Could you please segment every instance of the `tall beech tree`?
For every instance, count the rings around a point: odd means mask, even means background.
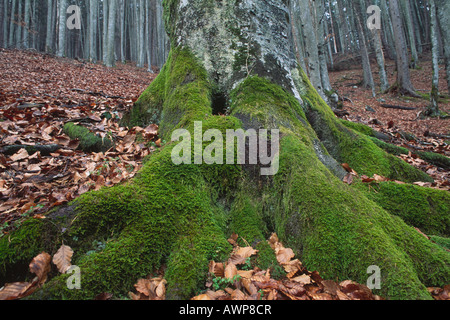
[[[441,32],[442,36],[442,40],[444,49],[444,59],[445,63],[447,80],[448,92],[450,95],[450,2],[443,0],[435,0],[437,10],[437,14]]]
[[[410,62],[409,53],[406,41],[404,29],[403,25],[404,25],[399,4],[399,0],[392,0],[389,2],[389,6],[395,42],[396,57],[397,73],[397,79],[394,88],[399,90],[403,94],[408,94],[414,96],[418,96],[414,87],[411,81],[409,66],[410,66]]]
[[[449,236],[448,206],[450,201],[448,192],[414,186],[408,183],[432,180],[429,176],[379,148],[370,128],[352,126],[336,118],[297,63],[290,33],[288,0],[239,1],[191,1],[167,0],[164,4],[165,21],[172,48],[165,66],[123,120],[123,125],[145,125],[158,122],[161,138],[169,143],[152,155],[136,178],[126,184],[85,194],[70,204],[49,213],[46,219],[33,219],[23,223],[21,228],[7,237],[0,238],[0,272],[29,262],[35,253],[56,251],[62,241],[76,252],[72,262],[81,268],[81,290],[68,290],[66,284],[68,274],[55,277],[34,294],[34,298],[90,299],[103,292],[123,295],[132,290],[137,278],[146,277],[164,264],[168,299],[187,299],[201,289],[207,274],[209,261],[224,259],[233,248],[227,241],[232,231],[258,250],[261,268],[275,266],[277,261],[266,240],[275,231],[286,245],[291,247],[309,270],[317,270],[325,278],[366,282],[368,266],[376,265],[380,268],[382,288],[378,293],[387,298],[410,299],[432,299],[425,286],[444,286],[450,277],[450,253],[415,230],[414,225],[424,231]],[[173,164],[172,153],[178,142],[170,142],[175,129],[184,129],[194,137],[194,122],[201,122],[203,131],[214,129],[223,134],[229,129],[280,130],[279,172],[272,176],[260,176],[261,165]],[[347,173],[341,163],[346,163],[361,175],[380,175],[406,183],[385,182],[372,186],[356,181],[351,186],[341,181]],[[102,250],[92,248],[93,240],[105,243]],[[205,141],[194,147],[197,152],[210,145]],[[423,199],[421,210],[410,212],[417,207],[416,199]]]

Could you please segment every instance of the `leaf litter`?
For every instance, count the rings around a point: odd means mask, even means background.
[[[156,75],[130,65],[119,64],[115,69],[83,61],[54,57],[49,55],[26,51],[12,50],[0,50],[0,67],[2,74],[0,81],[0,227],[0,237],[12,227],[17,220],[26,217],[45,218],[43,214],[52,208],[66,203],[89,191],[119,184],[132,178],[139,170],[145,157],[151,154],[158,146],[158,128],[155,124],[145,128],[136,127],[128,129],[118,126],[123,113],[130,109],[141,93],[149,85]],[[92,132],[103,138],[111,136],[116,145],[105,153],[86,153],[79,149],[80,140],[73,140],[64,133],[63,128],[69,121],[86,127]],[[47,147],[51,150],[31,151],[33,147]]]

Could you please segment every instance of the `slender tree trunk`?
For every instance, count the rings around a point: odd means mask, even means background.
[[[145,48],[146,52],[148,69],[147,68],[148,72],[153,73],[152,67],[151,50],[151,21],[150,8],[150,4],[147,0],[145,5],[146,11],[146,15],[145,13],[146,19],[146,25],[145,29],[146,35],[146,44]]]
[[[4,24],[6,16],[5,12],[7,9],[7,3],[5,0],[1,0],[0,3],[0,46],[5,47],[4,44],[4,32],[5,24]]]
[[[95,62],[97,59],[97,39],[96,39],[98,24],[98,20],[97,11],[98,5],[97,0],[90,0],[89,3],[89,56],[89,60]]]
[[[411,12],[410,0],[400,0],[400,2],[405,23],[406,29],[406,33],[408,37],[411,51],[411,68],[415,68],[419,60],[417,47],[416,43],[413,23],[412,19]]]
[[[375,30],[372,30],[372,35],[374,40],[374,44],[376,52],[376,55],[379,73],[380,81],[380,88],[382,92],[384,92],[389,89],[389,83],[386,71],[385,62],[385,60],[381,38],[381,31],[377,29],[373,29]]]
[[[138,50],[138,59],[137,66],[140,67],[144,67],[145,61],[145,50],[144,46],[145,40],[145,18],[144,0],[139,0],[139,9],[137,14],[138,18]]]
[[[438,98],[439,100],[439,55],[438,30],[438,24],[436,14],[437,14],[436,9],[435,0],[429,0],[430,6],[430,22],[431,24],[430,28],[431,32],[432,54],[432,87],[430,95],[430,105],[427,110],[427,114],[433,116],[437,116],[439,113]]]
[[[126,5],[125,0],[120,0],[120,60],[123,64],[126,60],[125,55],[125,42],[126,44],[125,37],[125,22],[126,24],[125,17],[125,11]]]
[[[391,60],[396,60],[396,53],[394,39],[394,34],[393,29],[389,8],[388,8],[386,0],[381,0],[381,6],[382,18],[384,22],[383,24],[382,22],[383,34],[385,39],[388,56]]]
[[[448,92],[450,95],[450,3],[445,0],[435,0],[436,5],[437,7],[437,11],[438,19],[442,36],[442,40],[444,49],[444,58],[446,70],[447,84],[448,88]]]
[[[50,53],[53,49],[54,26],[53,13],[53,7],[54,3],[52,2],[55,0],[48,0],[47,9],[47,19],[46,34],[45,51]]]
[[[353,2],[353,7],[356,17],[356,21],[355,21],[357,28],[359,41],[360,51],[362,61],[363,71],[363,87],[371,89],[373,98],[376,96],[375,88],[369,55],[365,32],[360,18],[363,14],[360,0],[355,1],[357,2]]]
[[[9,1],[7,0],[3,0],[3,16],[2,27],[3,25],[2,34],[3,38],[2,45],[5,49],[8,45],[8,20],[9,14],[8,16],[9,5],[8,7]]]
[[[117,4],[117,0],[109,0],[109,5],[108,30],[107,34],[108,34],[106,49],[107,49],[106,54],[106,58],[105,65],[109,67],[110,67],[114,66],[115,60],[115,54],[114,56],[115,48],[115,32],[116,20]]]
[[[313,85],[316,89],[320,93],[322,97],[325,97],[322,85],[318,47],[319,47],[314,26],[313,17],[315,16],[309,0],[299,0],[299,7],[301,15],[302,29],[304,29],[304,35],[305,49],[307,64],[307,71],[310,79]]]
[[[24,22],[23,39],[24,47],[29,49],[30,45],[30,40],[29,31],[31,28],[31,20],[30,22],[31,16],[31,0],[25,0],[24,15]]]
[[[318,0],[320,1],[315,1],[316,25],[316,37],[318,41],[318,50],[320,69],[320,74],[322,86],[328,102],[328,98],[332,89],[330,81],[328,72],[327,55],[327,45],[329,42],[328,35],[329,34],[325,32],[326,28],[326,12],[323,0]]]
[[[397,81],[395,85],[396,89],[398,89],[401,94],[408,94],[414,96],[418,96],[415,89],[412,84],[410,76],[409,63],[409,56],[407,47],[406,42],[402,19],[399,5],[398,0],[391,0],[389,8],[393,25],[397,63]]]
[[[62,57],[66,54],[65,50],[66,44],[66,18],[67,0],[60,0],[59,3],[59,13],[58,34],[58,45],[57,56]]]
[[[9,37],[9,43],[8,41],[9,47],[12,47],[14,44],[14,35],[16,16],[15,17],[16,7],[16,0],[12,0],[12,4],[10,18]]]
[[[23,0],[19,0],[18,5],[18,11],[16,19],[17,23],[16,32],[16,47],[20,48],[23,47],[23,38],[22,40],[23,29],[22,25],[23,21],[23,6],[22,4]]]
[[[103,34],[102,41],[102,59],[103,63],[105,63],[107,59],[107,55],[108,49],[107,50],[108,42],[108,27],[109,7],[109,1],[103,1],[103,9],[102,13],[103,21],[103,31],[102,36]]]

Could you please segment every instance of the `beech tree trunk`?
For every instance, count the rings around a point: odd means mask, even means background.
[[[442,40],[444,49],[444,58],[446,69],[448,92],[450,95],[450,3],[445,0],[435,0],[436,5],[437,9],[437,14],[441,32],[442,36]]]
[[[66,28],[67,30],[66,21],[67,0],[62,0],[60,1],[59,2],[59,8],[58,6],[59,14],[58,35],[58,45],[57,56],[62,57],[65,55],[66,35]]]
[[[432,88],[430,94],[430,104],[427,110],[427,114],[433,116],[439,115],[439,108],[438,104],[439,96],[439,56],[438,31],[438,25],[437,16],[436,5],[434,0],[430,0],[430,20],[431,26],[432,60]]]
[[[13,234],[0,239],[0,276],[21,263],[27,266],[35,252],[55,253],[62,241],[76,252],[72,262],[81,268],[81,290],[69,290],[66,285],[67,275],[57,276],[35,294],[34,298],[90,299],[103,292],[126,296],[139,278],[148,276],[164,265],[168,299],[188,299],[204,287],[209,261],[224,261],[232,249],[227,239],[234,232],[240,236],[239,241],[253,245],[259,251],[258,266],[263,269],[275,268],[277,261],[266,240],[275,231],[287,247],[292,248],[308,270],[317,270],[325,278],[366,282],[368,267],[375,265],[380,268],[382,288],[375,293],[391,299],[432,299],[425,286],[444,286],[450,277],[450,253],[430,241],[413,228],[418,227],[425,232],[446,236],[450,233],[448,210],[450,199],[448,192],[423,188],[409,184],[416,181],[433,181],[430,177],[379,148],[370,128],[353,126],[336,118],[297,63],[289,31],[288,0],[239,1],[197,1],[167,0],[164,5],[166,28],[173,46],[167,62],[158,76],[123,119],[123,125],[159,123],[161,137],[167,144],[150,157],[138,175],[130,183],[85,194],[70,204],[48,214],[47,219],[31,219]],[[212,147],[200,135],[208,129],[224,134],[229,130],[270,130],[272,138],[279,129],[279,148],[272,144],[273,162],[280,169],[267,177],[260,174],[266,167],[261,157],[256,164],[220,163],[220,156],[211,164],[202,163],[202,156]],[[406,183],[385,182],[372,186],[356,181],[350,186],[341,180],[347,175],[341,163],[346,163],[361,175],[380,175]],[[200,136],[200,141],[183,140],[185,148],[194,145],[194,151],[182,155],[195,158],[195,163],[175,164],[172,153],[181,146],[172,136],[177,128],[194,137]],[[224,146],[215,144],[214,154],[224,154]],[[420,210],[414,211],[418,206],[412,199],[420,199]]]
[[[397,81],[394,87],[399,90],[401,94],[408,94],[414,96],[418,96],[413,86],[411,81],[409,68],[410,64],[409,53],[407,45],[403,26],[403,22],[400,9],[398,0],[391,0],[389,4],[394,36],[395,42],[396,55],[397,71]]]

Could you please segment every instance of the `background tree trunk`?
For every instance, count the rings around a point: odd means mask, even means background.
[[[396,54],[397,74],[397,81],[395,87],[402,93],[408,94],[414,96],[418,96],[413,86],[410,78],[409,63],[410,62],[408,50],[404,33],[403,23],[400,9],[399,5],[398,0],[391,0],[389,5],[390,11],[393,27],[394,33]]]
[[[107,48],[105,66],[110,67],[114,66],[115,62],[115,38],[116,18],[117,4],[117,0],[109,0],[109,6],[108,29],[107,36],[108,34],[106,48],[106,50]]]
[[[446,69],[448,92],[450,95],[450,2],[443,0],[435,0],[436,5],[437,9],[438,20],[440,25],[440,29],[442,34],[442,39],[444,46],[444,58]]]
[[[62,57],[65,55],[66,39],[66,28],[67,30],[66,22],[66,18],[67,0],[60,0],[58,10],[59,8],[59,13],[58,34],[58,47],[57,56]]]
[[[427,114],[433,116],[437,116],[439,113],[439,108],[438,104],[439,96],[439,55],[438,32],[438,27],[436,6],[434,0],[430,0],[430,13],[431,31],[432,53],[432,69],[433,67],[432,76],[432,88],[430,94],[430,104],[427,110]]]

